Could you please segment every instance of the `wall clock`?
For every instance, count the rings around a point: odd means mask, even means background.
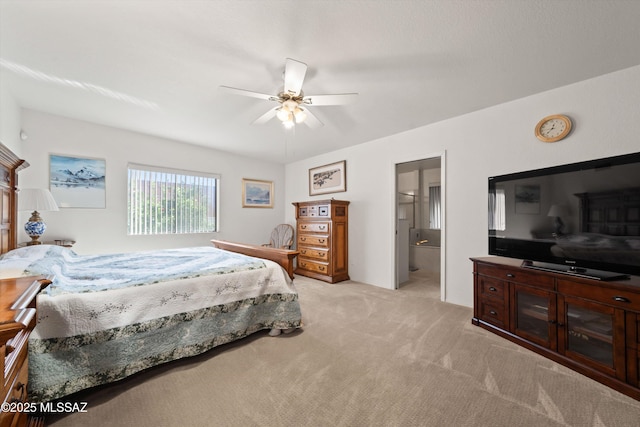
[[[535,134],[538,139],[544,142],[556,142],[566,137],[569,133],[571,131],[572,125],[570,118],[564,115],[552,115],[544,118],[537,123],[535,130]]]

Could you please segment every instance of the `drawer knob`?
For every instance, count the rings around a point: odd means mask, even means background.
[[[301,225],[302,230],[303,229],[306,229],[308,227],[305,225]]]
[[[321,257],[325,256],[325,253],[319,252],[318,251],[318,256],[322,256]]]
[[[325,239],[319,239],[320,244],[321,243],[325,243]]]
[[[492,286],[492,287],[489,288],[490,291],[495,292],[498,290],[496,288]]]
[[[620,296],[614,296],[612,299],[617,302],[630,303],[631,301],[627,298]]]
[[[324,266],[320,266],[317,268],[321,271],[324,271],[325,269],[325,267]]]
[[[510,278],[514,278],[515,276],[515,275],[511,273],[507,273],[506,276],[506,277]]]
[[[326,227],[327,226],[321,225],[319,227],[320,230],[324,230]]]
[[[497,316],[497,312],[493,310],[490,310],[490,314],[495,316],[496,314]]]
[[[306,238],[304,237],[300,237],[301,242],[302,241],[306,241]]]
[[[5,353],[5,357],[9,355],[9,354],[15,350],[15,347],[11,345],[7,344],[6,343]]]

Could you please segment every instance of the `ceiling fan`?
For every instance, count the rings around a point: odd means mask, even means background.
[[[358,94],[353,93],[326,95],[305,95],[302,90],[303,83],[308,66],[302,62],[287,58],[283,75],[284,87],[282,91],[276,95],[272,95],[224,86],[220,86],[221,90],[238,95],[252,97],[279,103],[254,121],[253,124],[261,124],[265,123],[274,117],[278,118],[286,128],[291,128],[297,123],[304,123],[313,129],[324,125],[321,121],[309,111],[308,106],[344,105],[355,101]]]

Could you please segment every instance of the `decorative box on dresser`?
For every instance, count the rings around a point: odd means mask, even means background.
[[[0,427],[35,426],[44,425],[42,418],[30,417],[28,413],[22,412],[28,402],[27,388],[28,380],[28,342],[29,336],[36,323],[36,307],[35,302],[37,294],[51,282],[41,277],[25,277],[13,279],[0,279],[0,365],[3,374],[2,381],[2,391],[3,405],[0,414]]]
[[[497,257],[472,258],[474,269],[474,315],[472,323],[553,360],[640,401],[640,277],[632,276],[627,280],[606,281],[550,271],[533,269],[523,266],[521,260]]]
[[[350,202],[331,199],[314,201],[293,203],[296,209],[297,233],[297,248],[299,252],[295,274],[301,275],[321,280],[330,283],[335,283],[349,279],[348,270],[348,206]]]

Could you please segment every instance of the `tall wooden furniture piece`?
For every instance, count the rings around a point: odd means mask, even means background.
[[[301,275],[321,280],[330,283],[335,283],[349,279],[348,270],[348,206],[350,202],[330,199],[314,201],[292,203],[296,207],[297,233],[297,249],[299,253],[295,274]]]
[[[0,413],[0,427],[29,426],[44,426],[43,419],[30,416],[25,410],[25,405],[30,405],[27,394],[28,380],[28,338],[36,323],[36,297],[40,290],[49,284],[50,280],[39,277],[20,277],[22,278],[0,280],[0,367],[2,371],[2,387],[3,409]]]
[[[16,194],[18,177],[17,172],[29,166],[27,162],[19,158],[5,146],[0,143],[0,254],[4,253],[17,247],[17,229],[16,225],[17,217],[17,198]]]
[[[602,281],[547,271],[535,270],[523,267],[520,260],[497,257],[472,258],[474,269],[474,315],[472,323],[553,360],[640,401],[640,277],[632,276],[630,280]]]

